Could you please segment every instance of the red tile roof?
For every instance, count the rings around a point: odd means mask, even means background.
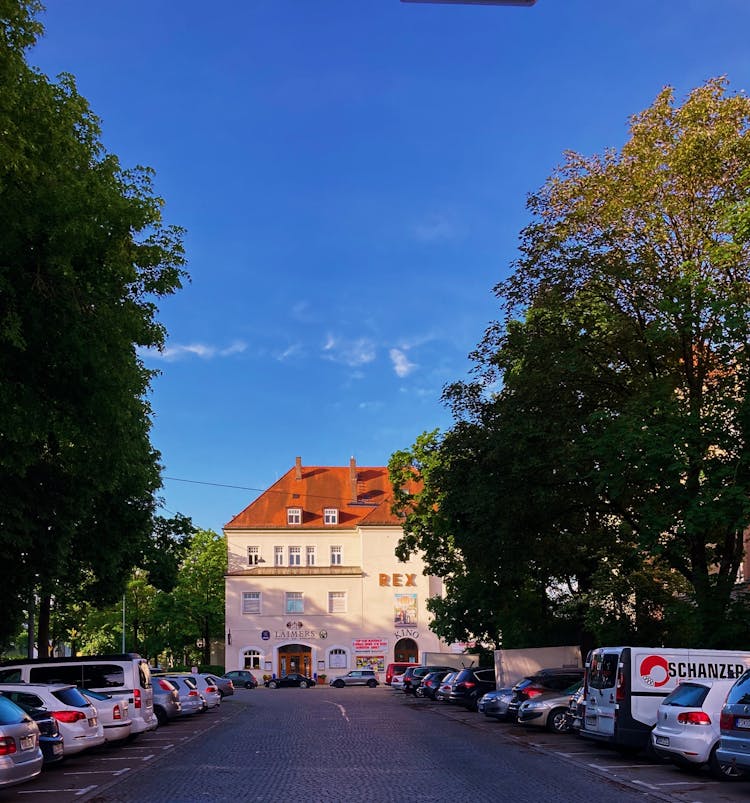
[[[382,525],[399,526],[403,522],[391,512],[393,494],[386,467],[359,467],[352,461],[350,466],[340,467],[302,466],[298,457],[297,464],[272,486],[225,525],[225,529],[292,528],[314,528],[349,529],[362,525]],[[287,523],[287,508],[302,508],[302,524],[294,526]],[[324,508],[336,508],[338,512],[338,525],[324,525]]]

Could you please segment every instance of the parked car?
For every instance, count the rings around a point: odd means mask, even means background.
[[[69,756],[89,748],[104,744],[105,740],[103,729],[95,707],[86,699],[78,688],[69,684],[56,684],[50,685],[19,683],[15,684],[3,683],[0,687],[0,691],[11,701],[46,711],[57,720],[59,728],[64,740],[64,754]]]
[[[463,668],[457,675],[452,683],[448,698],[450,702],[460,704],[470,710],[477,710],[479,699],[488,691],[496,689],[495,671],[494,667]]]
[[[582,680],[573,684],[562,692],[551,691],[540,694],[524,701],[520,706],[517,717],[518,721],[523,724],[544,727],[550,732],[559,733],[564,733],[568,731],[569,727],[567,714],[571,698],[584,685]]]
[[[151,669],[147,660],[135,653],[123,653],[90,656],[26,659],[15,659],[2,662],[0,666],[0,683],[11,683],[68,684],[126,698],[128,702],[133,734],[155,729],[159,725],[153,710],[153,697],[151,685]]]
[[[430,672],[424,676],[415,691],[415,696],[434,700],[436,691],[438,690],[443,679],[449,672],[445,670],[438,670],[440,671]]]
[[[208,709],[214,708],[219,706],[222,700],[222,696],[215,676],[207,673],[194,673],[189,676],[195,681],[198,690],[205,699]]]
[[[450,702],[450,693],[454,681],[458,674],[458,671],[449,671],[444,677],[440,685],[435,693],[435,700],[441,702]]]
[[[43,756],[39,743],[39,729],[35,721],[23,710],[4,695],[0,695],[0,789],[31,780],[42,772]]]
[[[281,677],[271,679],[265,682],[265,686],[271,689],[290,687],[309,688],[314,687],[315,682],[312,678],[296,673],[290,673]]]
[[[213,683],[217,688],[222,701],[225,697],[234,695],[234,682],[229,678],[208,673],[203,673],[202,676],[208,681]]]
[[[177,676],[170,676],[165,679],[173,684],[177,692],[180,705],[180,716],[188,716],[204,712],[207,708],[207,704],[203,696],[199,691],[196,683],[192,676],[188,675],[181,675]]]
[[[409,667],[405,670],[402,683],[404,693],[409,694],[415,694],[417,686],[420,684],[423,677],[432,672],[443,670],[450,671],[453,667],[439,666],[423,666],[419,666]]]
[[[721,740],[716,752],[716,759],[722,765],[729,765],[735,773],[737,778],[747,776],[750,772],[750,669],[741,675],[730,689],[720,717]],[[727,779],[726,773],[723,777]]]
[[[222,677],[231,679],[235,687],[241,686],[247,689],[252,689],[257,688],[258,682],[253,673],[247,670],[232,670],[224,673]]]
[[[391,681],[390,685],[392,689],[399,691],[403,691],[404,686],[403,684],[405,669],[402,673],[393,675]]]
[[[488,717],[497,719],[504,722],[508,717],[508,709],[514,693],[512,687],[503,687],[503,688],[487,691],[479,701],[478,706],[478,711]]]
[[[651,732],[652,746],[657,754],[666,757],[680,768],[693,768],[707,764],[712,775],[718,779],[737,777],[738,773],[729,763],[722,763],[715,757],[721,736],[720,721],[722,708],[735,681],[729,680],[692,679],[683,682],[663,699],[658,709],[656,724]]]
[[[182,715],[182,706],[179,692],[174,682],[167,677],[157,676],[152,676],[153,704],[153,709],[161,728],[171,721]]]
[[[373,688],[379,685],[377,678],[374,671],[362,669],[363,670],[353,670],[342,676],[336,678],[330,681],[329,685],[338,688],[342,688],[346,686],[352,686],[361,685]]]
[[[29,706],[16,704],[35,721],[39,730],[39,745],[42,751],[44,765],[55,763],[64,759],[64,741],[57,722],[47,711]]]
[[[396,662],[392,663],[389,663],[386,668],[385,679],[385,685],[391,685],[393,677],[396,675],[402,675],[407,668],[413,666],[417,666],[420,664],[407,662]]]
[[[563,691],[575,683],[582,682],[584,677],[584,668],[547,668],[535,673],[524,678],[514,686],[514,695],[509,705],[508,714],[508,719],[516,721],[521,704],[527,700],[548,692],[555,691],[559,692]]]
[[[113,698],[112,695],[85,689],[81,689],[81,693],[96,709],[98,717],[102,725],[106,742],[120,742],[130,738],[132,731],[132,722],[129,716],[129,705],[126,697]]]

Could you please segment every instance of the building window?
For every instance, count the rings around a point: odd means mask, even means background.
[[[244,663],[244,669],[249,670],[261,670],[261,654],[255,650],[246,650],[243,657]]]
[[[274,566],[283,566],[283,546],[274,546]]]
[[[242,614],[261,614],[261,592],[251,591],[251,592],[242,592]]]
[[[316,547],[309,545],[306,548],[306,566],[315,566]]]
[[[286,603],[285,612],[288,614],[304,613],[304,607],[303,592],[286,592]]]
[[[252,566],[257,565],[261,562],[260,557],[260,546],[247,546],[248,554],[248,564]]]
[[[301,546],[289,546],[289,566],[297,566],[301,565]]]
[[[324,508],[324,525],[338,525],[338,509],[332,508]]]
[[[328,656],[329,668],[347,668],[347,655],[345,649],[335,648],[330,651]]]
[[[328,613],[347,613],[347,597],[346,592],[336,591],[332,591],[328,593]]]
[[[302,521],[302,508],[287,508],[287,524],[290,526],[301,525]]]
[[[330,555],[331,559],[330,561],[331,565],[342,565],[342,546],[331,546],[331,553]]]

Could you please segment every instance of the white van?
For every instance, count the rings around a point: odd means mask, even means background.
[[[137,653],[123,654],[11,660],[0,663],[0,682],[8,683],[21,682],[46,684],[59,683],[73,684],[80,688],[108,694],[114,697],[127,697],[133,734],[155,729],[158,723],[153,707],[153,693],[149,663]]]
[[[655,724],[658,707],[665,696],[683,680],[694,678],[731,679],[739,677],[750,665],[750,652],[711,650],[696,650],[677,648],[627,647],[600,647],[591,651],[586,661],[581,736],[608,742],[618,747],[629,749],[645,749],[648,745],[651,730]]]

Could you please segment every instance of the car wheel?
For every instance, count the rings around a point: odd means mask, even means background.
[[[711,775],[715,778],[722,781],[731,781],[738,780],[745,777],[745,772],[730,763],[720,762],[716,754],[718,744],[713,747],[709,759],[708,764]]]
[[[299,683],[299,687],[304,689],[308,687],[308,683],[306,681],[302,681]]]
[[[342,680],[338,679],[334,681],[333,686],[337,688],[342,688],[346,685],[345,684]]]
[[[549,731],[556,733],[566,733],[568,730],[568,726],[566,712],[566,708],[557,708],[549,712],[547,719],[546,726]]]
[[[244,684],[244,685],[246,689],[253,689],[254,687],[253,683],[249,681]]]
[[[168,718],[165,710],[160,706],[154,706],[154,712],[156,716],[159,727],[166,725],[168,721]]]
[[[377,682],[376,681],[371,679],[372,680],[368,680],[367,685],[367,686],[371,688],[375,688],[377,686]]]
[[[269,681],[268,686],[268,688],[273,689],[279,688],[278,687],[278,685],[276,681]]]

